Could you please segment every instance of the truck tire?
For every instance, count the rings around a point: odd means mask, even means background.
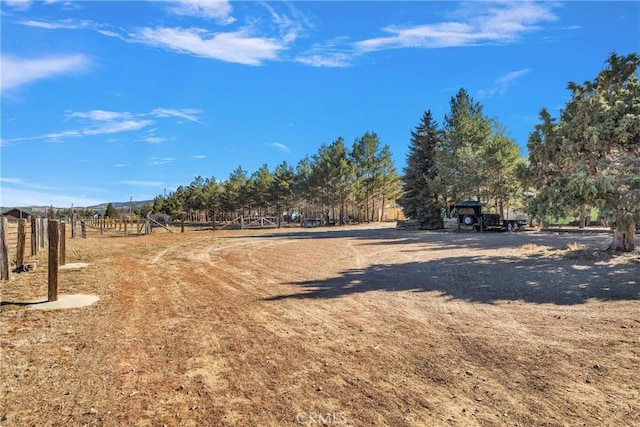
[[[507,231],[512,232],[513,230],[513,223],[509,221],[508,221],[506,225]]]
[[[463,223],[468,226],[472,225],[474,223],[474,219],[473,217],[469,215],[465,215],[463,218]]]

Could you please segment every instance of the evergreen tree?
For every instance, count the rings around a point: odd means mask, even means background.
[[[599,73],[596,78],[581,85],[572,82],[567,85],[573,96],[563,110],[557,125],[545,109],[541,114],[542,123],[536,127],[529,140],[531,174],[540,185],[540,192],[532,202],[532,210],[559,212],[589,204],[596,206],[613,227],[614,235],[611,250],[630,251],[635,248],[635,225],[640,219],[640,86],[638,80],[638,69],[640,58],[636,53],[621,57],[614,52],[607,60],[608,67]]]
[[[244,215],[244,211],[247,203],[247,187],[248,181],[247,176],[247,172],[240,166],[231,173],[229,179],[224,184],[224,188],[221,196],[222,206],[225,211],[230,213],[234,216],[240,214]]]
[[[482,106],[474,102],[465,89],[460,89],[456,96],[450,99],[450,112],[445,116],[441,148],[438,152],[437,164],[438,174],[443,184],[447,202],[465,199],[475,199],[480,200],[485,178],[482,165],[483,161],[482,153],[492,133],[491,121],[484,116]]]
[[[374,132],[367,132],[362,136],[354,141],[351,156],[355,178],[353,189],[355,193],[356,202],[364,209],[366,218],[372,221],[376,220],[376,205],[381,213],[384,208],[385,200],[397,196],[397,189],[393,189],[393,183],[397,183],[397,174],[392,160],[390,151],[387,145],[381,147],[378,135]]]
[[[293,168],[288,165],[286,161],[277,166],[273,174],[273,178],[269,192],[269,197],[270,203],[275,207],[277,215],[280,215],[284,208],[290,215],[293,204],[294,184],[295,174]]]
[[[400,203],[406,216],[413,219],[419,219],[424,227],[430,229],[441,228],[440,209],[444,204],[440,193],[441,189],[436,166],[436,157],[441,145],[441,134],[437,122],[433,119],[431,111],[427,110],[424,114],[419,125],[411,133],[411,139],[407,161],[402,180],[402,195],[400,199]]]
[[[263,164],[260,168],[251,175],[247,185],[249,192],[250,203],[252,208],[257,210],[258,215],[265,215],[269,213],[269,205],[270,195],[269,193],[272,185],[273,177],[267,165],[268,164]]]
[[[105,217],[112,218],[116,218],[117,216],[117,212],[112,203],[108,203],[106,210]]]
[[[327,217],[330,210],[334,210],[333,215],[335,219],[335,208],[339,206],[340,212],[340,217],[343,217],[346,210],[346,204],[354,179],[353,166],[349,160],[348,154],[342,137],[340,137],[328,146],[323,144],[320,148],[317,154],[313,156],[312,171],[310,178],[310,183],[317,193],[320,201],[326,210]]]
[[[481,161],[481,174],[483,182],[481,201],[493,203],[501,217],[505,218],[505,207],[511,200],[518,199],[522,192],[522,187],[518,177],[518,173],[524,160],[520,154],[520,150],[515,141],[507,136],[504,128],[498,123],[494,121],[494,129],[492,134],[484,145]]]

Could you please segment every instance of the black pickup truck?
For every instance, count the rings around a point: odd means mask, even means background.
[[[462,201],[450,206],[449,211],[458,218],[458,223],[474,227],[477,231],[496,229],[511,231],[517,231],[523,229],[527,224],[527,219],[502,219],[499,214],[490,214],[482,213],[482,206],[479,201],[471,200],[466,201]]]

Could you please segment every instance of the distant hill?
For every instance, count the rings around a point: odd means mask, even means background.
[[[153,203],[153,200],[147,200],[145,201],[110,202],[104,203],[98,205],[88,206],[85,209],[103,210],[107,208],[108,204],[111,203],[115,209],[124,208],[128,208],[130,204],[135,208],[141,208],[147,204]]]
[[[139,209],[148,204],[152,204],[154,200],[146,200],[144,201],[111,202],[115,209],[129,208],[130,203],[133,208]],[[21,206],[18,208],[27,209],[35,213],[44,213],[48,211],[51,206],[40,206],[33,205],[29,206]],[[106,210],[109,202],[91,206],[83,207],[79,206],[75,206],[75,209],[86,209],[99,211]],[[11,206],[9,207],[0,207],[0,213],[10,209],[15,208],[15,206]],[[69,209],[69,207],[61,207],[53,206],[55,211]]]

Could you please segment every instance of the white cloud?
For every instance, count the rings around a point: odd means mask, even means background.
[[[497,83],[504,86],[506,85],[510,85],[513,81],[524,75],[529,73],[531,69],[523,69],[508,73],[502,76],[496,80]]]
[[[147,165],[152,166],[162,165],[170,163],[176,160],[174,159],[176,158],[164,158],[152,157],[148,159],[147,164]]]
[[[146,142],[150,144],[159,144],[166,141],[168,139],[167,138],[155,136],[148,136],[143,139]]]
[[[1,59],[2,74],[1,79],[1,86],[3,90],[14,88],[28,84],[38,80],[49,78],[60,75],[74,74],[86,71],[90,67],[91,63],[88,57],[80,54],[76,55],[53,56],[35,59],[26,59],[3,55]]]
[[[122,163],[118,163],[120,164],[115,164],[114,167],[118,168],[129,167],[130,165],[131,164]]]
[[[236,20],[231,16],[232,8],[229,2],[225,0],[175,0],[173,6],[169,7],[169,11],[175,14],[185,16],[193,16],[216,20],[220,24],[226,25],[232,23]]]
[[[338,37],[323,42],[314,44],[310,49],[296,57],[295,61],[306,65],[318,67],[347,67],[352,65],[353,60],[358,54],[350,47],[344,47],[350,45],[347,37]]]
[[[290,151],[289,147],[283,144],[279,143],[270,143],[272,144],[267,144],[283,152],[289,153]]]
[[[26,26],[50,30],[63,29],[86,29],[95,27],[95,24],[91,21],[87,20],[83,20],[63,19],[65,20],[53,21],[49,22],[45,21],[29,20],[23,21],[19,21],[18,23]]]
[[[286,48],[286,43],[275,38],[252,37],[246,30],[222,33],[210,33],[205,30],[197,28],[182,29],[178,28],[147,28],[142,29],[134,36],[133,40],[148,45],[168,49],[176,52],[190,54],[201,57],[248,65],[261,65],[264,61],[276,59],[279,52]]]
[[[123,119],[129,119],[133,116],[127,112],[117,112],[101,110],[92,110],[88,112],[70,112],[68,115],[69,117],[86,119],[97,121],[111,121]]]
[[[385,49],[406,48],[435,48],[467,46],[491,43],[507,43],[514,42],[528,32],[540,29],[538,24],[557,19],[551,10],[555,5],[548,3],[523,2],[507,2],[485,3],[476,7],[474,3],[465,3],[465,9],[456,12],[460,20],[413,26],[389,26],[382,29],[386,33],[390,35],[360,41],[354,44],[357,50],[362,53]]]
[[[353,54],[339,53],[330,53],[322,54],[307,54],[296,57],[296,62],[306,65],[317,67],[348,67],[352,65]]]
[[[192,157],[192,158],[197,159],[204,159],[208,157],[205,155],[195,155],[193,156]]]
[[[188,121],[193,122],[201,123],[196,115],[202,112],[202,110],[194,109],[175,109],[159,108],[155,108],[150,114],[156,117],[176,117],[181,118]]]
[[[530,69],[523,69],[511,72],[510,72],[502,76],[495,80],[493,86],[490,88],[481,90],[477,93],[479,98],[484,98],[491,97],[495,95],[500,95],[505,94],[507,90],[516,80],[530,72]]]
[[[187,121],[200,123],[196,115],[202,111],[197,109],[177,109],[157,108],[149,113],[135,114],[128,112],[121,112],[96,109],[85,112],[66,111],[66,117],[70,119],[78,119],[87,125],[81,128],[66,130],[30,137],[22,137],[2,140],[2,146],[12,142],[47,139],[53,141],[59,141],[66,138],[72,138],[115,134],[140,130],[149,127],[157,122],[148,117],[160,118],[177,117]],[[154,135],[155,129],[149,129],[147,135],[141,138],[146,142],[156,144],[166,141],[168,139]]]
[[[23,183],[22,179],[18,178],[14,178],[0,177],[0,182],[12,184],[23,184]]]
[[[18,10],[26,10],[26,9],[30,8],[32,1],[30,0],[3,0],[3,2],[2,3],[8,6]]]
[[[23,138],[20,140],[33,139],[46,139],[59,141],[64,138],[75,137],[106,135],[123,132],[133,131],[142,129],[154,123],[152,120],[125,120],[118,122],[108,122],[100,126],[87,128],[76,130],[70,130],[47,134],[31,138]]]
[[[309,22],[301,12],[290,4],[288,4],[290,12],[294,15],[296,19],[293,19],[286,15],[278,12],[267,2],[262,2],[261,4],[269,13],[271,17],[271,21],[279,28],[281,38],[284,42],[289,43],[295,41],[304,29],[304,25],[311,26]]]

